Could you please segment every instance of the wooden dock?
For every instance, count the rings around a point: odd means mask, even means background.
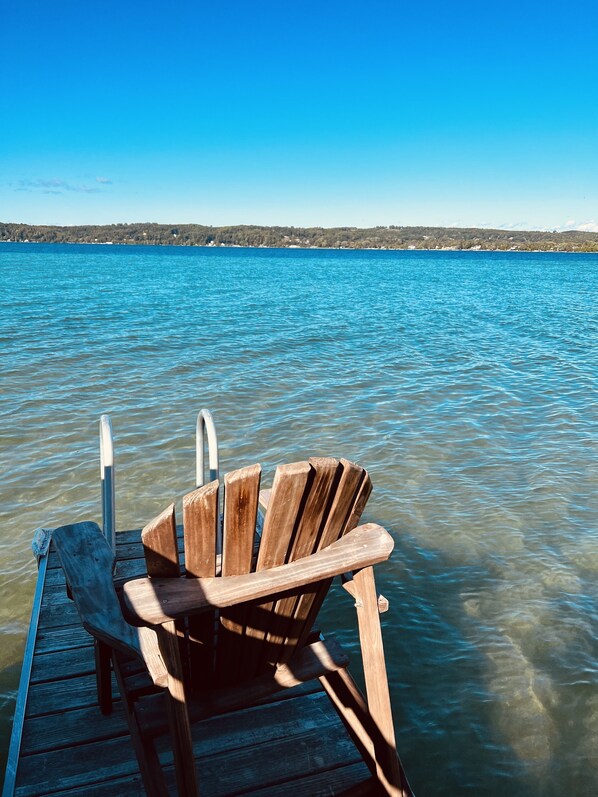
[[[3,797],[45,795],[116,797],[136,797],[145,794],[120,701],[115,700],[113,714],[103,717],[97,705],[93,640],[80,625],[77,610],[66,594],[65,579],[54,549],[42,557],[16,712]],[[194,726],[194,750],[202,795],[209,797],[244,795],[271,797],[292,792],[294,797],[316,797],[320,795],[374,795],[378,788],[325,693],[317,682],[287,690],[259,705],[211,718]],[[131,578],[147,573],[138,530],[117,534],[117,578]],[[170,788],[175,792],[171,753],[165,748],[160,758],[170,776]]]

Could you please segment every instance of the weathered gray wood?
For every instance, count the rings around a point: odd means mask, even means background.
[[[105,780],[99,783],[93,783],[91,786],[87,784],[81,787],[76,786],[67,790],[61,790],[57,792],[53,792],[53,797],[94,797],[147,797],[147,796],[140,773],[136,773],[121,777]]]
[[[131,614],[143,621],[154,625],[214,607],[222,608],[245,602],[292,591],[345,572],[347,568],[358,569],[387,560],[394,547],[393,539],[382,527],[375,524],[366,524],[355,529],[327,548],[309,557],[265,571],[239,576],[233,576],[210,579],[139,579],[127,583],[123,590],[127,607]]]
[[[114,573],[115,583],[123,580],[148,574],[144,557],[140,545],[138,544],[139,556],[121,560],[117,560]],[[62,567],[59,567],[48,572],[47,577],[47,582],[48,586],[52,586],[61,585],[63,588],[65,583]],[[182,554],[183,548],[182,539],[178,545],[178,549],[179,555]]]
[[[80,624],[75,626],[70,626],[65,628],[39,629],[36,644],[36,654],[58,651],[67,651],[79,647],[86,646],[92,644],[93,638]]]
[[[133,654],[141,655],[136,631],[124,619],[112,582],[113,555],[110,547],[96,523],[85,522],[58,528],[54,532],[53,539],[68,583],[83,626],[96,637],[101,639],[111,646]]]
[[[252,789],[243,793],[243,797],[281,797],[281,794],[292,791],[293,797],[369,797],[377,795],[376,787],[364,763],[356,763],[337,767],[332,770],[325,770],[314,775],[294,779],[290,782],[280,783],[262,788]],[[147,797],[139,776],[130,775],[101,783],[93,784],[93,797]],[[89,787],[85,787],[59,792],[60,797],[89,797]],[[208,784],[201,797],[231,797],[231,791],[224,792]],[[174,785],[174,772],[170,766],[165,771],[170,787]]]
[[[96,524],[83,522],[54,530],[53,540],[57,550],[82,623],[88,632],[109,646],[127,654],[140,657],[146,664],[156,684],[164,683],[166,676],[158,651],[155,633],[148,628],[138,629],[131,626],[125,621],[112,581],[112,568],[113,556],[110,546]]]
[[[92,673],[87,675],[74,675],[74,677],[62,679],[51,682],[45,682],[38,684],[31,690],[27,704],[26,714],[27,718],[41,714],[58,712],[92,705],[97,706],[97,696],[95,675]]]
[[[379,790],[370,773],[363,762],[337,767],[333,770],[325,770],[314,775],[294,779],[291,783],[285,784],[287,791],[295,797],[330,797],[334,794],[338,797],[375,797],[379,794]],[[246,797],[281,797],[281,783],[259,789],[246,793]]]
[[[194,748],[198,769],[202,774],[202,797],[225,797],[245,791],[287,783],[292,784],[296,778],[355,763],[359,757],[353,745],[341,727],[325,696],[321,693],[214,718],[198,725]],[[94,793],[95,785],[117,778],[124,778],[138,771],[130,744],[124,744],[124,738],[80,745],[70,749],[67,756],[62,748],[24,758],[23,780],[19,781],[18,797],[29,797],[54,791],[60,793],[87,785],[88,794]],[[165,748],[162,760],[167,766],[172,757]],[[331,773],[331,783],[334,784],[334,769]],[[281,794],[287,790],[281,785]]]
[[[71,599],[68,603],[59,603],[55,605],[51,603],[44,602],[40,616],[39,625],[40,631],[43,630],[57,628],[64,628],[70,626],[76,626],[80,624],[79,614],[75,605]]]
[[[306,765],[312,774],[328,770],[332,759],[339,765],[357,763],[359,756],[349,736],[337,732],[320,716],[316,729],[299,734],[276,739],[274,743],[259,743],[249,749],[245,747],[223,755],[198,760],[198,766],[202,772],[204,782],[212,786],[208,794],[217,797],[239,793],[239,784],[243,783],[246,790],[250,792],[257,787],[278,786],[280,794],[286,794],[293,791],[293,784],[298,776],[305,775]],[[333,772],[330,785],[334,783]]]
[[[128,731],[121,701],[117,699],[114,703],[112,714],[102,716],[99,712],[97,704],[84,707],[31,717],[27,719],[23,736],[22,753],[26,755],[58,749],[65,749],[89,742],[124,736],[124,743],[128,744]]]
[[[93,674],[95,668],[94,649],[92,637],[87,636],[89,643],[82,647],[46,653],[36,653],[33,659],[33,664],[30,681],[31,684],[53,681],[71,676],[75,673],[80,675]]]
[[[21,767],[16,792],[16,797],[31,797],[69,789],[92,784],[120,776],[138,773],[138,767],[134,751],[130,741],[123,743],[123,739],[116,738],[75,746],[68,750],[60,749],[24,757],[21,761]]]

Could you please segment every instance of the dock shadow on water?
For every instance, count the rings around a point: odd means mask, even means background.
[[[598,792],[598,522],[594,480],[598,462],[595,390],[598,368],[594,303],[598,290],[597,256],[506,253],[323,252],[55,246],[3,245],[0,268],[5,279],[0,334],[5,353],[0,413],[3,431],[0,542],[2,741],[4,747],[35,574],[30,545],[33,530],[100,516],[96,436],[99,414],[110,411],[116,437],[117,527],[135,528],[193,485],[193,422],[199,407],[211,407],[220,432],[222,465],[225,470],[260,461],[266,473],[278,464],[317,455],[343,456],[367,467],[375,488],[364,517],[390,529],[398,547],[377,576],[378,588],[391,602],[382,621],[400,752],[416,794],[442,797],[454,793],[538,797],[556,793],[592,797]],[[340,642],[351,651],[351,607],[321,626],[341,627]]]

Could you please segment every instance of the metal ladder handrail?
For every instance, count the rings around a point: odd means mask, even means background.
[[[100,467],[102,510],[102,524],[103,532],[115,553],[116,543],[115,485],[114,444],[110,415],[104,414],[100,416],[99,429],[100,451]],[[213,418],[211,412],[204,408],[198,413],[196,425],[196,486],[201,488],[205,483],[205,443],[207,438],[209,477],[209,481],[219,480],[219,459],[217,435]]]
[[[198,413],[196,425],[196,486],[201,488],[205,483],[205,464],[204,457],[205,435],[207,432],[209,475],[209,481],[219,480],[219,464],[218,443],[217,436],[213,419],[211,412],[204,408]]]
[[[104,534],[111,546],[114,553],[116,549],[115,491],[114,450],[112,428],[109,415],[105,414],[100,416],[99,428],[100,450],[100,469],[102,504],[102,526]]]

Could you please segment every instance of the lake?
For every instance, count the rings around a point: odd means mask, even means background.
[[[391,601],[383,626],[400,754],[419,797],[461,794],[520,797],[561,794],[593,797],[598,791],[598,509],[597,504],[598,256],[547,253],[336,251],[0,244],[2,387],[1,393],[0,608],[0,750],[6,751],[35,579],[35,564],[29,547],[34,529],[87,519],[101,520],[97,423],[102,412],[111,414],[116,446],[117,528],[137,528],[194,486],[194,425],[198,409],[211,408],[219,434],[222,471],[261,461],[266,485],[277,464],[317,455],[344,456],[368,468],[375,488],[363,518],[383,524],[397,541],[391,561],[377,569],[378,589]],[[321,618],[321,627],[334,629],[350,653],[356,650],[351,601],[340,597],[341,605]]]

